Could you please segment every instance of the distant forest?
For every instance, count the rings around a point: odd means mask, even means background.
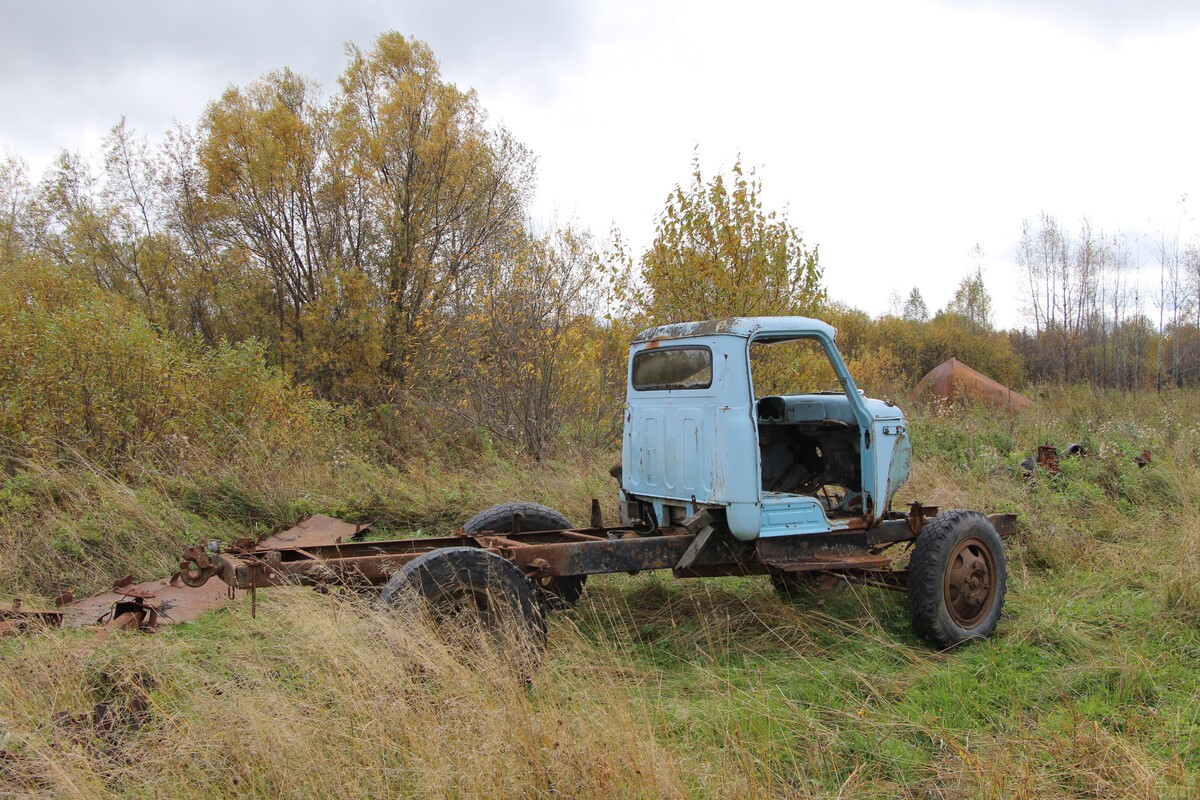
[[[117,403],[114,386],[127,379],[149,391],[223,359],[265,370],[319,402],[351,410],[397,443],[430,426],[482,435],[540,457],[562,442],[611,447],[619,431],[626,345],[632,332],[651,324],[735,315],[798,314],[822,317],[839,328],[839,342],[860,385],[877,394],[901,394],[934,365],[953,356],[1010,385],[1084,382],[1094,387],[1125,390],[1190,386],[1200,381],[1200,247],[1162,237],[1155,291],[1139,297],[1136,266],[1122,236],[1104,236],[1084,221],[1074,233],[1046,214],[1023,225],[1018,260],[1027,294],[1028,326],[997,332],[981,270],[964,263],[965,276],[946,308],[930,312],[917,288],[879,319],[827,299],[817,244],[804,241],[788,218],[760,205],[761,177],[737,163],[727,175],[705,175],[700,165],[669,192],[650,248],[631,254],[617,230],[604,234],[532,219],[535,156],[501,126],[491,124],[475,93],[446,82],[428,45],[390,32],[365,49],[352,46],[336,88],[326,94],[286,68],[215,98],[200,119],[153,143],[118,121],[95,157],[66,153],[36,178],[16,156],[0,163],[0,347],[0,432],[17,440],[37,429],[82,425],[82,437],[107,424],[125,448],[151,410]],[[159,348],[161,361],[130,361],[130,348]],[[37,400],[62,395],[60,407]]]

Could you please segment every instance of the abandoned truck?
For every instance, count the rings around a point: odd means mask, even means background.
[[[765,574],[783,596],[843,580],[907,592],[914,629],[934,647],[946,648],[993,633],[1006,591],[1006,559],[1001,538],[1015,529],[1015,516],[910,504],[903,512],[892,508],[895,496],[910,474],[912,450],[903,413],[891,402],[867,398],[855,384],[835,344],[835,329],[820,321],[802,317],[749,317],[667,325],[643,331],[632,341],[628,364],[622,464],[612,472],[619,481],[619,525],[604,526],[598,501],[593,501],[590,527],[576,528],[557,510],[526,502],[507,502],[476,515],[458,535],[294,548],[233,547],[221,553],[194,547],[183,555],[181,578],[192,586],[217,576],[234,588],[248,589],[290,582],[382,585],[381,605],[402,606],[419,594],[439,618],[469,618],[490,626],[512,626],[544,646],[546,604],[569,605],[580,597],[587,575],[670,569],[676,577]],[[895,566],[886,551],[901,542],[910,545],[907,565]]]

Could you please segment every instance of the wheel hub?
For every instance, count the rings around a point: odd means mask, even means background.
[[[985,617],[994,601],[995,587],[995,569],[990,551],[984,542],[973,536],[960,541],[951,553],[945,578],[945,594],[948,611],[956,623],[965,628],[972,627]]]

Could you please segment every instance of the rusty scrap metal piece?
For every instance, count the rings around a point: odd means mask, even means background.
[[[324,515],[318,514],[285,531],[271,535],[257,543],[256,549],[262,550],[331,545],[349,541],[361,535],[368,526],[348,522]]]
[[[1015,535],[1017,532],[1017,515],[1013,513],[996,513],[987,515],[988,521],[992,524],[999,536],[1004,537]]]
[[[109,629],[122,630],[139,630],[145,632],[151,632],[157,628],[160,618],[160,606],[152,598],[141,593],[124,594],[116,592],[124,598],[115,602],[109,610],[98,618],[97,623]]]
[[[20,598],[14,598],[10,605],[0,605],[0,637],[23,634],[42,630],[52,627],[61,627],[63,619],[63,612],[56,610],[46,610],[25,608]]]
[[[1144,467],[1152,462],[1151,452],[1148,450],[1143,450],[1139,456],[1137,456],[1133,459],[1135,464],[1137,465],[1139,469]]]
[[[600,503],[597,498],[592,498],[590,512],[590,526],[593,528],[599,528],[603,527],[603,517]]]
[[[1037,452],[1037,464],[1046,470],[1049,474],[1054,475],[1060,472],[1057,450],[1053,445],[1045,444],[1039,446]]]
[[[131,617],[136,618],[140,629],[147,617],[154,616],[153,625],[173,624],[194,621],[207,611],[221,606],[229,600],[227,587],[219,583],[199,588],[173,584],[169,579],[122,586],[97,596],[74,601],[63,608],[64,624],[70,627],[80,627],[94,624],[99,620],[113,627],[117,619],[127,614],[121,625],[132,625]],[[154,606],[152,614],[145,606]]]
[[[1026,478],[1033,478],[1038,467],[1045,469],[1051,475],[1056,475],[1060,473],[1059,460],[1056,446],[1048,444],[1038,445],[1036,457],[1027,457],[1021,464]]]

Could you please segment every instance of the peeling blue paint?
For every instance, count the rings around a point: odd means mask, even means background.
[[[872,525],[885,515],[892,497],[909,477],[912,453],[901,410],[890,404],[862,396],[834,343],[835,329],[821,321],[803,317],[749,317],[660,326],[639,333],[631,345],[625,433],[623,441],[623,491],[654,503],[660,522],[669,522],[672,506],[681,514],[702,506],[724,507],[731,532],[743,541],[765,536],[823,533],[848,527],[854,519]],[[788,395],[771,401],[784,410],[774,424],[791,424],[819,431],[824,424],[848,433],[856,428],[862,490],[839,509],[817,496],[763,491],[759,443],[759,419],[750,376],[749,345],[756,341],[776,341],[806,337],[819,341],[841,383],[842,393]],[[707,386],[634,390],[631,370],[637,354],[654,350],[667,339],[673,348],[693,345],[712,349],[712,380]]]

